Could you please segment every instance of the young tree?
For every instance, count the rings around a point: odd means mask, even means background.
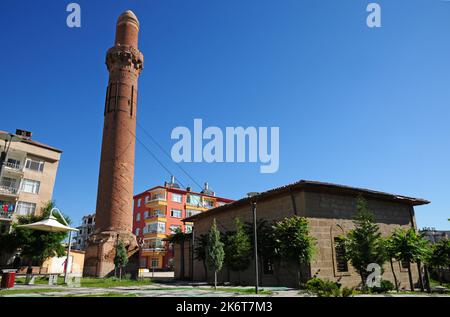
[[[373,212],[372,214],[368,208],[367,203],[362,197],[358,197],[357,202],[357,214],[354,221],[355,225],[354,229],[349,231],[342,241],[345,249],[345,253],[347,258],[361,277],[362,285],[365,286],[367,277],[371,273],[367,271],[368,264],[375,263],[382,267],[387,257],[384,246],[379,227],[375,222]]]
[[[197,260],[202,262],[204,268],[205,276],[205,280],[207,280],[207,268],[206,257],[207,247],[208,235],[204,234],[203,234],[197,239],[195,239],[199,242],[197,242],[194,250],[195,258]]]
[[[276,244],[275,248],[277,253],[284,259],[292,261],[298,264],[298,282],[300,288],[303,281],[302,273],[301,272],[304,266],[309,264],[311,262],[315,248],[315,239],[309,235],[309,226],[306,218],[297,216],[292,216],[276,222],[273,228],[274,232],[274,239]]]
[[[123,268],[127,265],[128,261],[128,258],[127,251],[124,244],[122,240],[119,240],[116,246],[116,254],[114,259],[114,263],[117,271],[118,268],[119,270],[119,279],[123,278],[122,277],[122,272]]]
[[[243,223],[236,217],[235,222],[236,230],[228,236],[225,246],[225,264],[233,271],[239,272],[243,271],[248,268],[252,255],[251,256],[252,247],[248,236],[244,229]]]
[[[391,237],[392,248],[394,253],[395,258],[402,261],[407,264],[408,268],[408,274],[411,291],[414,291],[414,285],[412,277],[411,267],[411,263],[416,263],[419,261],[425,261],[429,253],[428,241],[422,238],[422,236],[416,232],[415,228],[411,228],[407,230],[403,229],[399,229],[395,230]]]
[[[17,223],[13,225],[13,229],[10,234],[12,239],[15,241],[15,246],[21,250],[22,257],[27,259],[29,268],[35,263],[41,265],[47,259],[56,256],[60,257],[65,255],[65,249],[63,242],[67,237],[67,233],[63,232],[48,232],[16,227],[20,225],[28,224],[40,221],[48,217],[51,211],[55,206],[54,202],[50,201],[42,209],[42,215],[40,216],[30,215],[17,217]],[[59,215],[54,215],[60,223],[64,224],[64,222]],[[70,224],[70,219],[65,216],[65,220]]]
[[[432,246],[431,253],[428,260],[429,265],[433,268],[438,272],[438,279],[441,286],[443,281],[442,275],[443,269],[450,269],[450,239],[446,239],[442,239],[437,242]]]
[[[209,268],[214,271],[214,286],[217,290],[217,274],[222,268],[225,254],[224,251],[224,244],[221,242],[219,230],[217,228],[216,221],[214,218],[213,223],[208,235],[207,248],[207,263]]]
[[[396,274],[394,269],[393,260],[395,258],[396,254],[395,246],[393,243],[391,238],[386,238],[384,242],[384,243],[386,254],[389,259],[391,269],[394,279],[396,291],[399,292],[399,286]]]
[[[179,244],[180,248],[180,278],[183,279],[185,278],[185,253],[184,246],[185,242],[188,238],[189,234],[183,233],[181,229],[182,228],[176,228],[173,234],[169,236],[169,238],[168,239],[170,243],[175,244]]]

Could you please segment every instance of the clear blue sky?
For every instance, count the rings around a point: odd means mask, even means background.
[[[77,223],[83,215],[95,209],[105,94],[108,76],[104,63],[106,50],[113,45],[116,18],[123,10],[132,9],[141,22],[140,47],[145,56],[145,67],[139,82],[138,119],[167,150],[174,144],[169,135],[175,126],[192,126],[194,118],[202,118],[205,126],[280,126],[280,170],[274,174],[259,174],[259,164],[228,164],[186,163],[182,165],[200,182],[208,181],[218,195],[237,199],[252,191],[261,191],[302,179],[325,181],[426,198],[432,201],[431,205],[415,208],[419,227],[430,226],[450,230],[450,123],[450,2],[435,0],[414,0],[378,1],[382,8],[382,28],[370,29],[365,25],[367,0],[324,1],[226,0],[78,1],[82,9],[82,28],[73,30],[66,26],[66,6],[70,1],[35,1],[1,0],[0,5],[0,34],[3,55],[0,81],[1,111],[10,113],[3,118],[0,129],[12,131],[19,128],[33,131],[35,139],[62,149],[63,153],[54,193],[58,206]],[[135,193],[164,182],[169,176],[141,146],[137,143]],[[140,129],[137,135],[177,174],[184,184],[194,185],[160,152]]]

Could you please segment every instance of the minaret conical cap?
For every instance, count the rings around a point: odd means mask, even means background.
[[[131,22],[135,24],[139,29],[139,22],[136,16],[133,11],[129,10],[127,10],[120,15],[117,22],[117,25],[128,22]]]

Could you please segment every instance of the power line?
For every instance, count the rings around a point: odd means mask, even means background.
[[[172,160],[172,158],[171,156],[158,141],[154,138],[152,136],[137,120],[137,124],[143,131],[159,148],[166,156]],[[203,190],[203,187],[186,171],[181,165],[177,164],[175,165],[189,178],[202,190]]]
[[[172,172],[164,165],[150,149],[130,130],[129,130],[130,132],[135,138],[144,148],[155,160],[169,175],[170,176],[174,176],[183,188],[184,187],[185,187],[178,178],[176,178]]]

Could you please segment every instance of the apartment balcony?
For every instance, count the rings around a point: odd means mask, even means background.
[[[143,234],[145,238],[162,238],[160,239],[166,238],[166,236],[165,232],[162,231],[152,230],[144,233]]]
[[[167,206],[167,201],[165,197],[157,197],[150,200],[145,203],[145,206],[151,208],[162,206]]]
[[[3,166],[3,173],[7,174],[18,175],[23,175],[23,166],[22,166],[19,164],[14,163],[10,162],[5,162]]]
[[[205,211],[209,209],[205,207],[200,204],[188,203],[186,203],[186,209],[188,209],[200,211]]]
[[[141,256],[156,256],[160,255],[162,256],[166,255],[166,251],[164,247],[152,247],[146,248],[144,247],[141,251]]]
[[[12,221],[14,213],[12,212],[1,210],[0,211],[0,220],[5,221]]]
[[[162,214],[152,214],[150,215],[144,219],[146,223],[147,222],[156,222],[154,221],[162,222],[166,222],[166,216]]]
[[[19,194],[19,192],[18,188],[0,184],[0,196],[7,197],[17,198]]]

